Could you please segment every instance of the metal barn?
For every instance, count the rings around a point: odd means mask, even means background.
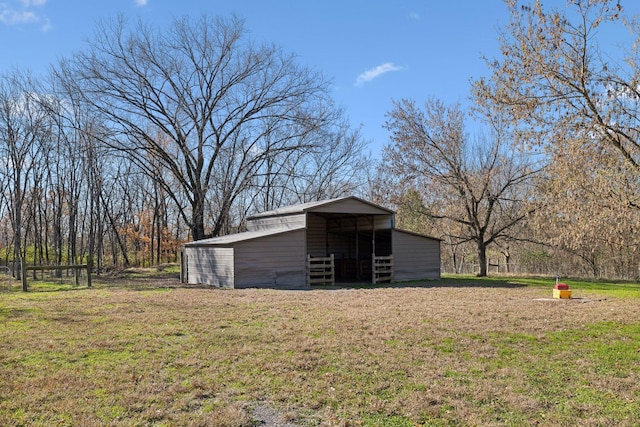
[[[263,287],[289,289],[308,288],[313,285],[355,282],[381,282],[440,278],[440,240],[430,237],[395,229],[393,211],[355,197],[344,197],[291,206],[258,214],[248,218],[246,232],[192,242],[184,245],[182,256],[182,281],[192,284],[206,284],[227,288]]]

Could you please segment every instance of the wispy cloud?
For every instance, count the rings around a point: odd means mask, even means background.
[[[20,3],[25,7],[37,6],[41,6],[47,3],[47,0],[21,0]]]
[[[147,5],[148,1],[149,0],[134,0],[135,4],[139,7],[143,7]]]
[[[398,71],[402,70],[404,68],[389,62],[377,66],[362,73],[356,78],[355,86],[361,86],[375,79],[380,76],[389,72]]]
[[[9,3],[0,3],[0,24],[10,25],[33,24],[40,24],[41,30],[46,32],[52,28],[50,20],[38,13],[38,9],[44,6],[47,2],[47,0],[20,0]]]
[[[38,17],[34,13],[22,10],[18,10],[12,9],[3,3],[0,7],[0,22],[9,25],[14,25],[26,23],[33,23],[38,21]]]
[[[409,14],[409,18],[413,20],[417,21],[421,20],[421,15],[416,12],[410,12]]]

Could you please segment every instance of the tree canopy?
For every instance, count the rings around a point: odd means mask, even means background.
[[[88,48],[61,63],[58,74],[87,107],[97,112],[103,121],[109,124],[112,134],[101,142],[134,163],[166,190],[173,199],[195,240],[228,232],[232,209],[240,196],[251,198],[283,174],[289,174],[314,156],[336,154],[332,142],[343,138],[350,132],[344,123],[342,111],[334,106],[329,94],[329,80],[317,72],[297,64],[294,56],[268,44],[256,44],[249,40],[242,20],[201,17],[197,19],[179,19],[167,28],[158,29],[141,23],[131,29],[122,18],[102,22]],[[363,144],[357,140],[348,146],[354,151],[343,152],[349,160],[342,163],[354,162]]]
[[[526,218],[528,214],[526,203],[530,193],[530,181],[538,170],[526,157],[508,149],[511,142],[501,126],[496,126],[488,138],[481,138],[475,141],[469,139],[465,133],[465,113],[458,105],[450,107],[437,100],[426,101],[423,109],[418,108],[413,101],[403,100],[395,103],[386,125],[391,134],[392,143],[385,147],[383,167],[404,184],[404,188],[415,188],[423,197],[426,216],[440,221],[441,232],[455,244],[470,242],[476,245],[480,276],[486,275],[486,250],[488,245],[510,236],[511,228]]]

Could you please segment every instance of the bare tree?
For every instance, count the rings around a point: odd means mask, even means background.
[[[596,276],[601,274],[604,264],[635,263],[637,246],[636,231],[639,218],[640,196],[637,189],[640,172],[640,144],[638,129],[640,122],[640,75],[639,58],[640,24],[627,14],[618,0],[573,0],[561,9],[545,8],[541,2],[527,3],[509,0],[507,5],[511,14],[510,22],[500,35],[501,57],[487,61],[493,76],[475,83],[474,94],[480,106],[497,109],[512,121],[528,143],[537,143],[546,149],[548,163],[539,187],[539,208],[534,223],[537,237],[582,259]],[[614,43],[608,43],[602,34],[620,33]]]
[[[256,194],[253,204],[258,211],[270,210],[286,204],[293,204],[357,194],[361,186],[365,183],[366,171],[372,161],[366,153],[366,144],[358,131],[349,131],[347,123],[342,123],[328,132],[319,132],[317,136],[318,140],[311,148],[268,160],[265,168],[256,175],[257,187],[264,189]]]
[[[246,37],[242,20],[211,19],[204,16],[197,20],[177,20],[167,29],[157,30],[141,23],[131,31],[122,19],[102,22],[88,49],[61,63],[58,73],[89,106],[99,112],[117,132],[116,137],[103,141],[134,162],[152,177],[159,163],[168,173],[167,177],[155,177],[166,192],[172,196],[195,240],[220,234],[230,222],[230,213],[236,200],[253,188],[254,178],[269,163],[278,163],[277,159],[299,150],[311,150],[318,142],[317,134],[341,119],[341,112],[333,107],[328,96],[330,82],[321,75],[296,64],[294,57],[273,46],[252,44]],[[205,218],[212,218],[212,228],[205,227]]]
[[[10,220],[13,231],[13,260],[20,260],[25,256],[23,243],[28,231],[25,215],[35,211],[27,205],[33,200],[33,190],[39,183],[42,176],[41,157],[50,138],[51,126],[47,115],[37,98],[38,91],[31,75],[17,70],[0,76],[0,159],[2,163],[0,170],[8,195]]]
[[[529,185],[531,179],[537,171],[527,157],[509,149],[509,142],[499,122],[494,122],[491,137],[471,142],[464,134],[464,113],[459,106],[448,107],[438,100],[428,100],[422,111],[411,101],[394,102],[394,108],[388,115],[386,127],[391,133],[391,144],[385,147],[383,165],[408,186],[416,189],[422,197],[422,204],[414,204],[423,208],[428,217],[441,222],[443,233],[454,245],[472,241],[475,245],[481,276],[486,275],[486,248],[499,239],[508,237],[510,229],[526,218],[529,212],[524,202],[529,196]]]
[[[537,197],[540,207],[531,220],[537,238],[579,258],[587,265],[595,277],[606,274],[610,277],[627,277],[634,278],[637,274],[639,239],[640,210],[629,207],[629,201],[637,201],[639,197],[640,174],[611,147],[607,151],[586,141],[582,144],[567,144],[562,152],[555,153],[539,180]]]
[[[475,95],[480,105],[488,102],[502,108],[505,115],[510,115],[528,135],[528,140],[548,145],[552,149],[563,150],[563,144],[576,139],[580,144],[588,141],[595,146],[612,148],[633,168],[640,172],[640,142],[638,138],[638,124],[640,120],[640,76],[639,57],[640,25],[624,15],[620,0],[575,0],[567,3],[567,9],[549,10],[544,8],[542,2],[527,4],[514,0],[506,0],[511,16],[510,23],[500,35],[501,58],[487,60],[493,74],[490,78],[478,80],[475,85]],[[602,46],[599,32],[622,30],[634,35],[614,45]]]

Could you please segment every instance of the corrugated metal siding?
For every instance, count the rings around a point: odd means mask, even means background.
[[[246,227],[248,232],[278,228],[293,229],[303,227],[305,226],[305,221],[306,215],[304,213],[296,215],[290,215],[278,217],[258,218],[251,219],[247,221]]]
[[[402,232],[398,230],[393,231],[392,239],[394,262],[394,280],[405,280],[436,279],[440,278],[440,241],[438,240]]]
[[[225,288],[234,288],[234,248],[212,247],[185,247],[184,251],[186,270],[186,282],[190,284],[205,284]]]
[[[235,247],[235,288],[258,287],[272,287],[284,289],[291,289],[306,288],[306,265],[305,230],[297,230],[237,243]]]
[[[337,214],[335,220],[330,220],[330,232],[334,233],[339,230],[343,232],[355,232],[356,227],[358,231],[371,231],[373,226],[376,230],[391,229],[392,220],[390,215],[360,216],[359,217],[349,216],[340,217]],[[309,214],[310,218],[313,214]],[[373,219],[373,225],[372,222],[372,217]]]
[[[327,234],[327,220],[324,218],[313,214],[309,214],[307,220],[307,253],[315,257],[320,257],[327,256],[331,253],[327,251],[327,245],[326,240]]]
[[[346,214],[390,214],[390,212],[381,208],[369,204],[354,198],[346,198],[327,204],[309,208],[308,211],[311,212],[335,213]]]
[[[377,215],[374,217],[375,223],[375,228],[376,230],[385,229],[390,229],[393,227],[392,220],[392,215]]]

